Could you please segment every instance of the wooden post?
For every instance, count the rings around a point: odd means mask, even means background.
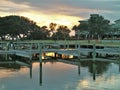
[[[69,42],[67,42],[67,49],[69,49]]]
[[[80,55],[81,57],[80,52],[80,45],[78,43],[78,51],[77,49],[78,53],[78,59],[80,62]]]
[[[40,77],[39,81],[40,79],[39,83],[41,87],[42,83],[42,45],[39,44],[39,49],[38,47],[39,51],[39,60],[40,64],[39,69],[40,72],[39,79]]]
[[[96,80],[96,66],[94,61],[93,64],[93,80]]]
[[[78,75],[80,75],[80,68],[81,64],[80,60],[78,60]]]
[[[80,49],[80,44],[78,42],[78,49]]]
[[[30,64],[30,79],[32,79],[32,61]]]
[[[6,51],[10,50],[9,49],[9,43],[10,42],[6,43]],[[5,56],[5,60],[8,60],[8,54],[6,52]]]
[[[77,42],[75,45],[75,49],[77,49]]]
[[[92,55],[93,57],[93,61],[95,61],[96,57],[96,47],[94,43],[93,47],[93,51]]]
[[[55,60],[57,57],[57,53],[55,51],[54,56]]]
[[[44,50],[46,45],[44,41],[42,44],[42,47]]]
[[[81,57],[80,50],[80,45],[78,43],[78,61],[79,59],[78,66],[78,73],[80,76],[80,64],[81,66],[80,57]]]
[[[119,56],[119,73],[120,71],[120,54]]]
[[[39,61],[42,62],[42,45],[39,44]]]
[[[58,58],[61,59],[62,59],[62,54],[58,54]]]
[[[3,50],[4,44],[4,43],[1,43],[2,48]]]
[[[96,67],[95,63],[96,55],[96,47],[94,43],[93,45],[93,54],[92,52],[93,60],[93,80],[96,80],[96,75],[95,77],[96,71]]]
[[[30,64],[32,61],[32,43],[30,43]]]
[[[66,49],[66,44],[64,42],[64,49]]]
[[[39,74],[40,72],[39,79],[40,80],[39,83],[41,87],[42,85],[42,62],[40,62],[39,71],[40,71]]]

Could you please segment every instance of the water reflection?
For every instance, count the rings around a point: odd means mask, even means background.
[[[30,63],[30,79],[32,79],[32,63]]]
[[[120,59],[119,61],[119,73],[120,71]]]
[[[80,75],[80,68],[81,64],[80,60],[78,60],[78,75]]]
[[[29,63],[29,64],[25,62],[16,60],[17,61],[0,61],[0,72],[2,72],[0,76],[1,79],[4,75],[4,77],[7,76],[8,77],[12,75],[10,74],[16,74],[14,73],[19,72],[22,68],[22,70],[25,74],[25,71],[27,74],[26,69],[25,67],[29,68],[30,72],[30,78],[32,78],[32,63]]]
[[[96,66],[94,62],[93,63],[92,67],[93,65],[92,69],[93,67],[93,80],[96,80]]]
[[[21,90],[33,90],[37,89],[46,90],[52,89],[51,90],[91,90],[119,90],[119,86],[118,84],[120,79],[119,70],[119,63],[104,62],[100,62],[84,61],[71,61],[67,60],[66,63],[63,59],[61,62],[52,62],[48,61],[36,62],[32,62],[28,64],[28,63],[17,61],[17,64],[16,61],[12,64],[8,63],[0,64],[0,71],[2,75],[5,70],[10,70],[9,73],[12,72],[16,73],[16,75],[14,75],[12,79],[11,77],[5,78],[0,78],[0,81],[2,81],[4,82],[0,82],[0,89],[4,86],[2,86],[1,85],[5,85],[3,90],[10,90],[7,88],[11,88],[9,89],[12,90],[11,87],[12,85],[10,84],[11,82],[15,84],[19,84],[15,87],[25,87],[25,89],[22,88]],[[28,76],[29,78],[31,80],[27,80],[29,79],[27,78],[20,79],[22,78],[20,77],[26,77]],[[9,82],[5,82],[2,80],[6,80]],[[26,82],[25,86],[22,82]],[[25,68],[23,69],[21,71],[21,68]],[[19,82],[20,80],[21,79],[21,83]],[[6,87],[7,84],[9,87]],[[7,74],[8,72],[3,75]],[[25,73],[22,75],[20,74]],[[4,71],[1,70],[5,69],[4,70]],[[38,79],[39,83],[37,81]],[[43,76],[44,74],[44,78]],[[10,85],[8,85],[9,83]]]
[[[39,70],[40,72],[40,76],[39,74],[40,78],[39,76],[40,79],[39,84],[40,82],[40,86],[42,86],[42,62],[40,62]]]

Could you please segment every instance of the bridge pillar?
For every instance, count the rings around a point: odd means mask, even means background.
[[[119,73],[120,71],[120,54],[119,56]]]
[[[39,44],[39,49],[38,47],[39,51],[39,61],[42,62],[42,45]]]
[[[58,58],[62,59],[62,54],[58,54]]]
[[[57,53],[55,51],[54,56],[56,59],[57,57]]]
[[[93,80],[96,80],[96,66],[94,61],[93,64]]]
[[[94,43],[93,47],[93,51],[92,55],[93,57],[93,61],[95,61],[96,57],[96,47]]]

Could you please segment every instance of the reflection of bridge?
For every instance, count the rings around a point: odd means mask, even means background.
[[[68,60],[58,59],[58,62],[60,62],[68,64],[76,65],[78,73],[78,75],[81,75],[81,71],[82,71],[81,67],[84,67],[90,69],[88,70],[92,70],[88,72],[90,72],[93,79],[94,80],[96,80],[96,77],[98,76],[97,73],[98,75],[97,71],[105,69],[103,65],[103,67],[101,67],[102,63],[97,63],[93,62],[88,64],[89,63],[84,64],[86,65],[82,64],[82,61],[76,60],[76,62],[70,61]],[[31,80],[32,78],[32,69],[33,71],[32,66],[32,62],[30,63],[29,64],[18,60],[14,61],[6,61],[0,62],[0,67],[1,67],[1,64],[6,64],[11,65],[9,64],[14,63],[13,67],[16,63],[17,64],[21,66],[25,66],[29,68],[30,70],[30,74],[29,72],[30,78]],[[42,79],[43,81],[42,76],[43,71],[42,73],[42,71],[44,67],[42,65],[43,63],[42,62],[38,62],[39,64],[39,84],[42,85]],[[101,64],[99,65],[97,67],[97,64]],[[45,62],[49,62],[51,61],[47,61]],[[1,70],[3,68],[0,68]],[[99,69],[102,68],[104,69]],[[85,66],[82,66],[83,65]]]

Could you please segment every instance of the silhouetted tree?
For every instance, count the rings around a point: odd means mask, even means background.
[[[32,32],[36,30],[37,28],[38,30],[38,27],[35,22],[25,17],[21,16],[10,15],[12,16],[8,16],[0,18],[0,36],[3,41],[7,35],[8,37],[13,39],[16,38],[22,39],[23,38],[28,37],[31,33]]]
[[[71,36],[69,36],[70,30],[67,26],[62,25],[60,26],[56,29],[57,31],[57,32],[53,34],[52,38],[57,39],[64,39],[62,40],[67,39]]]
[[[105,17],[98,15],[100,14],[91,14],[89,19],[87,20],[89,21],[79,21],[80,23],[77,27],[75,24],[75,27],[74,25],[72,29],[75,30],[75,34],[79,40],[80,34],[81,36],[84,32],[84,35],[86,35],[89,43],[89,40],[95,38],[93,39],[98,39],[102,38],[105,33],[108,32],[109,32],[110,28],[110,21],[106,19],[103,18]]]
[[[108,31],[110,27],[109,22],[110,24],[110,21],[106,19],[104,19],[104,17],[97,14],[91,14],[91,15],[88,21],[89,25],[89,33],[90,37],[94,36],[92,37],[97,39],[102,38],[103,35]]]
[[[57,24],[55,23],[50,23],[49,26],[51,34],[54,34],[55,32],[55,31]]]

